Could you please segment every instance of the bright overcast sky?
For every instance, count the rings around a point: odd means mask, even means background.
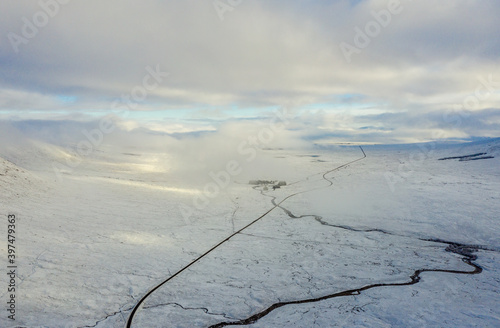
[[[314,126],[312,135],[392,142],[432,140],[438,138],[465,138],[477,136],[495,136],[500,130],[500,37],[500,0],[400,0],[288,1],[226,0],[139,1],[123,0],[52,0],[30,1],[2,0],[0,6],[0,118],[12,120],[39,119],[62,119],[83,120],[117,112],[115,107],[130,108],[127,119],[145,123],[168,132],[174,125],[178,131],[190,130],[188,121],[209,122],[258,117],[284,106],[299,119],[302,127]]]

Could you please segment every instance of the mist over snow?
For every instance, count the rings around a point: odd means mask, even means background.
[[[288,178],[293,171],[284,161],[273,160],[275,156],[269,155],[273,149],[301,150],[309,150],[315,147],[302,138],[302,133],[293,130],[288,130],[282,122],[267,119],[247,120],[222,123],[217,131],[174,133],[159,132],[142,128],[129,130],[121,120],[113,120],[113,131],[105,134],[99,127],[100,121],[81,122],[64,120],[60,121],[31,121],[1,122],[1,136],[3,141],[0,147],[3,155],[14,162],[23,163],[29,168],[36,168],[38,164],[34,162],[30,165],[30,159],[34,156],[51,156],[57,167],[70,167],[72,162],[82,166],[100,156],[102,152],[125,153],[134,155],[155,154],[164,156],[153,161],[159,174],[175,176],[176,180],[202,185],[210,180],[210,172],[218,172],[225,169],[228,162],[233,161],[237,162],[242,171],[238,178],[243,182],[252,177],[256,178],[263,177],[270,179],[274,176],[283,179]]]

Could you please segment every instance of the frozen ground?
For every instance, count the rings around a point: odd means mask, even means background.
[[[201,193],[206,181],[186,180],[168,169],[169,155],[164,153],[103,147],[93,153],[72,171],[61,172],[62,179],[57,178],[52,168],[53,163],[71,159],[72,154],[57,146],[39,142],[29,142],[22,148],[3,146],[0,152],[0,172],[1,216],[17,215],[17,309],[15,322],[8,320],[6,310],[0,317],[0,327],[124,327],[132,308],[144,294],[225,238],[273,208],[274,204],[286,200],[259,221],[235,236],[154,292],[136,313],[131,327],[206,327],[253,318],[250,327],[500,327],[500,140],[459,145],[364,146],[367,157],[323,176],[325,172],[362,157],[358,147],[336,147],[305,151],[276,149],[259,151],[257,161],[268,165],[269,171],[245,169],[205,208],[184,219],[178,204],[192,205],[192,199]],[[288,185],[276,190],[247,185],[249,179],[287,180]],[[479,160],[437,159],[481,153],[495,157]],[[425,269],[456,272],[421,272],[417,284],[396,286],[409,282],[416,271]],[[1,274],[0,297],[4,305],[7,295],[7,276]],[[482,267],[481,274],[464,274],[476,270],[463,259]],[[6,240],[0,244],[0,252],[7,263]]]

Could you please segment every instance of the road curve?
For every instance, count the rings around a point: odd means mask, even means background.
[[[203,258],[228,241],[233,237],[238,234],[242,232],[263,218],[275,209],[288,199],[296,195],[314,190],[320,189],[325,187],[321,187],[299,192],[290,195],[286,197],[278,203],[273,202],[274,206],[266,212],[242,228],[232,234],[217,244],[172,275],[148,291],[135,305],[130,313],[126,323],[125,328],[132,328],[133,319],[135,315],[141,306],[148,297],[157,290],[171,280],[199,261]],[[327,187],[331,186],[333,183],[328,179],[324,176],[334,171],[335,171],[366,158],[366,154],[360,145],[359,147],[362,152],[363,156],[357,159],[341,165],[333,169],[329,170],[323,174],[323,178],[330,183]]]

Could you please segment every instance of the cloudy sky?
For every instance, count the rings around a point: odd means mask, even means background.
[[[500,129],[500,19],[500,2],[496,0],[444,0],[440,1],[382,0],[286,0],[265,1],[251,0],[156,0],[142,1],[120,0],[49,0],[31,1],[1,0],[0,8],[0,119],[12,121],[35,120],[92,121],[111,114],[128,130],[140,127],[170,133],[216,130],[229,122],[262,121],[273,116],[277,110],[285,108],[290,118],[289,131],[301,131],[303,139],[318,142],[406,142],[498,136]]]

